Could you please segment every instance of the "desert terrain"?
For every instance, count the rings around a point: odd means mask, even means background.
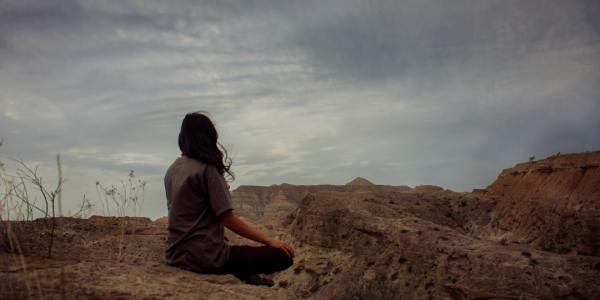
[[[168,266],[164,262],[163,252],[166,246],[166,219],[151,220],[147,218],[93,216],[87,219],[62,218],[0,223],[0,299],[341,299],[600,299],[600,151],[583,153],[555,155],[541,160],[521,163],[502,171],[496,180],[487,187],[467,192],[456,192],[436,186],[424,185],[415,187],[378,185],[360,177],[344,185],[303,185],[241,186],[232,192],[236,212],[273,236],[289,242],[296,248],[297,255],[293,267],[271,276],[276,285],[271,288],[243,284],[233,276],[198,274]],[[48,258],[51,222],[56,222],[51,254]],[[229,232],[228,237],[232,244],[250,243]]]

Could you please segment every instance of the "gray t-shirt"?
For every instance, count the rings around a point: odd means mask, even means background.
[[[164,180],[169,213],[168,238],[168,247],[166,251],[166,260],[169,265],[176,265],[201,273],[211,272],[225,264],[229,258],[230,249],[224,238],[224,225],[218,220],[218,216],[227,211],[233,209],[229,188],[224,178],[215,167],[185,156],[181,156],[174,161],[167,171]]]

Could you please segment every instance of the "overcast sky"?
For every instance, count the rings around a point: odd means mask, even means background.
[[[500,171],[533,155],[540,158],[556,153],[600,150],[600,2],[596,0],[399,1],[301,0],[188,1],[0,0],[0,138],[4,138],[0,159],[14,170],[8,158],[21,158],[32,165],[39,165],[48,180],[54,176],[56,152],[63,156],[66,208],[74,208],[83,195],[96,199],[95,181],[110,185],[126,179],[130,169],[149,181],[144,215],[154,217],[167,214],[162,179],[167,166],[180,154],[176,142],[180,123],[186,111],[209,111],[232,157],[237,178],[230,186],[246,184],[342,184],[360,175],[376,183],[400,185],[434,184],[464,192],[493,182]]]

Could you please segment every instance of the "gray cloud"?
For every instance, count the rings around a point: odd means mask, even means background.
[[[518,60],[525,54],[545,51],[565,47],[579,47],[583,44],[598,43],[598,23],[590,17],[599,11],[599,6],[592,1],[529,1],[525,3],[514,1],[456,1],[448,4],[437,1],[379,1],[373,2],[355,1],[351,3],[345,1],[311,17],[307,23],[302,15],[296,31],[289,38],[290,43],[306,49],[317,65],[337,70],[336,76],[361,76],[361,80],[379,80],[400,75],[412,76],[423,75],[429,79],[433,79],[429,71],[435,71],[441,78],[451,75],[459,68],[471,67],[490,68],[504,61]]]
[[[182,116],[188,111],[209,110],[233,158],[237,179],[233,184],[314,183],[343,183],[359,175],[384,184],[437,184],[462,191],[489,184],[501,169],[533,155],[540,157],[558,152],[586,151],[600,148],[600,92],[596,83],[600,77],[600,6],[597,1],[415,1],[169,1],[80,1],[20,1],[0,4],[0,137],[5,139],[0,160],[19,156],[48,170],[48,176],[53,176],[53,154],[61,151],[69,183],[65,188],[74,207],[82,194],[95,195],[95,181],[117,182],[133,170],[150,180],[146,214],[154,217],[165,214],[161,177],[165,169],[178,154],[176,138]]]

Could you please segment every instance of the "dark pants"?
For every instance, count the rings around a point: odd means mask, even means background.
[[[243,245],[244,246],[230,246],[230,256],[228,262],[216,272],[220,274],[233,274],[242,280],[251,275],[260,274],[268,274],[284,270],[290,267],[293,263],[293,259],[288,256],[283,250],[269,246],[258,246],[260,247]]]

